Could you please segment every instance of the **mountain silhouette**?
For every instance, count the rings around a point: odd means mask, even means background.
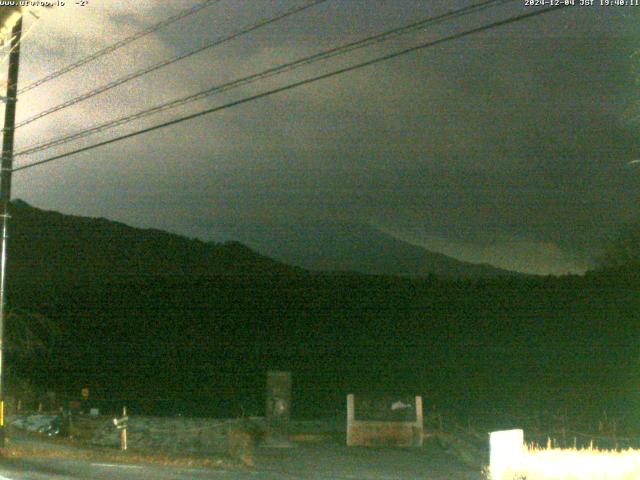
[[[261,255],[237,242],[213,244],[153,229],[141,229],[101,218],[91,218],[68,215],[35,208],[17,199],[12,205],[9,247],[8,271],[19,279],[48,279],[68,280],[93,278],[106,279],[160,275],[167,276],[244,275],[293,274],[297,270]]]
[[[294,222],[227,226],[225,235],[230,238],[235,238],[259,252],[288,264],[315,271],[350,271],[378,275],[423,276],[434,275],[451,278],[492,277],[503,275],[521,275],[516,273],[486,264],[478,264],[462,261],[440,253],[433,252],[419,246],[408,243],[369,225],[353,222],[305,219]]]

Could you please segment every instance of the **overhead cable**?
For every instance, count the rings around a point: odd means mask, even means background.
[[[17,129],[49,115],[84,101],[102,93],[109,91],[128,82],[185,59],[204,51],[228,42],[263,27],[310,8],[328,0],[312,0],[300,6],[296,6],[285,11],[273,17],[263,19],[247,27],[235,31],[231,34],[215,40],[197,48],[152,65],[131,73],[127,75],[50,108],[32,116],[16,124]]]
[[[222,0],[204,0],[203,2],[180,12],[136,33],[117,42],[93,53],[46,76],[20,89],[17,93],[22,94],[78,68],[90,62],[115,51],[139,39],[198,12],[203,9],[221,1]]]
[[[296,88],[313,83],[385,61],[423,49],[428,48],[501,26],[517,22],[568,7],[568,5],[560,5],[537,10],[498,21],[411,47],[343,68],[307,79],[295,82],[254,95],[159,124],[78,149],[11,169],[15,172],[38,166],[124,140],[210,114]]]
[[[205,90],[183,97],[128,115],[70,134],[54,138],[37,144],[31,145],[15,153],[14,157],[32,154],[58,146],[98,133],[168,110],[218,94],[308,65],[392,39],[415,31],[430,25],[441,23],[448,20],[480,11],[495,5],[512,2],[516,0],[487,0],[482,2],[418,21],[333,48],[267,69],[261,72],[205,89]]]

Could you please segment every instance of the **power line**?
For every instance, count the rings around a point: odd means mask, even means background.
[[[191,95],[170,101],[139,112],[112,120],[102,124],[67,135],[29,146],[15,153],[14,157],[27,155],[71,142],[115,127],[124,125],[133,121],[196,101],[242,86],[311,64],[401,36],[429,25],[477,12],[499,4],[512,2],[515,0],[486,0],[486,1],[415,22],[405,26],[396,28],[333,48],[268,69],[264,71],[209,88]]]
[[[228,42],[249,33],[322,3],[328,0],[312,0],[300,6],[296,6],[285,11],[273,17],[263,19],[247,27],[235,31],[231,34],[222,38],[219,38],[205,45],[142,69],[127,75],[79,96],[52,107],[18,123],[16,126],[17,129],[51,114],[69,107],[124,84],[130,81],[192,56],[209,49]]]
[[[132,35],[100,50],[52,73],[20,89],[18,93],[21,94],[33,89],[43,84],[61,76],[86,64],[98,58],[113,52],[143,37],[159,30],[169,25],[198,12],[203,9],[222,0],[206,0],[201,3],[182,11]]]
[[[401,56],[410,53],[491,29],[520,21],[553,11],[568,7],[568,5],[559,5],[561,6],[550,7],[519,15],[444,37],[437,40],[427,42],[392,53],[311,78],[296,82],[261,93],[182,117],[91,145],[12,169],[14,172],[23,170],[62,159],[70,156],[137,136],[223,110],[289,90],[313,83]]]

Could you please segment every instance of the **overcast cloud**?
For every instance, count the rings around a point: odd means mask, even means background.
[[[299,217],[366,222],[400,238],[455,257],[529,272],[556,273],[583,271],[607,235],[639,214],[640,168],[627,162],[640,156],[640,142],[635,114],[639,101],[640,7],[575,7],[429,49],[50,164],[16,173],[13,195],[42,208],[83,215],[100,216],[138,226],[159,228],[205,239],[226,239],[245,225],[276,224]],[[265,29],[172,66],[18,130],[18,148],[114,118],[382,30],[421,19],[470,2],[332,0]],[[127,73],[169,57],[301,2],[223,0],[214,6],[99,61],[25,94],[18,103],[19,120]],[[196,2],[159,0],[131,2],[90,0],[88,7],[71,5],[46,12],[30,31],[23,46],[21,85],[29,82],[174,13]],[[521,1],[363,51],[256,84],[75,143],[80,146],[190,112],[238,98],[389,51],[524,11]],[[18,165],[66,150],[66,146],[32,158],[18,158]]]

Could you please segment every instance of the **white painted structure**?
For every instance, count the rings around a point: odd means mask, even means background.
[[[522,463],[525,453],[523,429],[515,429],[513,430],[490,432],[490,474],[492,480],[496,480],[509,479],[513,478],[513,473],[519,469]]]

